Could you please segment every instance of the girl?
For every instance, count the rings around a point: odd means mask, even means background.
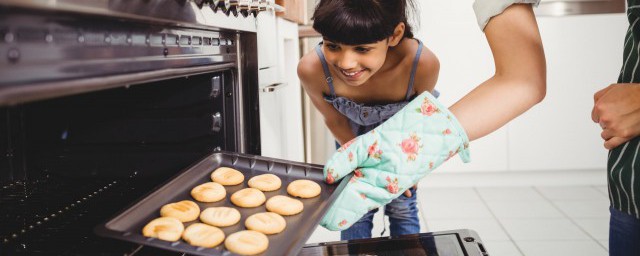
[[[322,35],[323,41],[315,50],[303,56],[298,65],[298,74],[304,88],[314,105],[323,115],[327,126],[341,145],[377,127],[399,111],[415,97],[424,92],[432,92],[438,77],[439,63],[435,55],[418,40],[413,38],[412,29],[407,22],[407,12],[414,4],[409,0],[320,0],[313,15],[314,29]],[[480,25],[484,28],[496,61],[496,75],[482,84],[449,109],[457,118],[471,141],[499,128],[544,98],[545,80],[544,56],[535,20],[529,5],[508,6],[518,0],[476,2],[476,10]],[[389,217],[392,236],[419,232],[415,188],[386,204],[385,213]],[[371,237],[372,219],[377,209],[373,209],[341,233],[341,240]],[[335,178],[329,174],[326,181],[330,182]],[[333,169],[328,164],[324,170]],[[501,13],[498,17],[490,18]]]

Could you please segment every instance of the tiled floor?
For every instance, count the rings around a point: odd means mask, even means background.
[[[437,188],[421,187],[418,191],[418,198],[421,216],[422,232],[441,231],[457,229],[473,229],[478,233],[491,256],[569,256],[573,255],[586,256],[608,256],[608,199],[606,186],[529,186],[527,187],[487,187]],[[339,240],[339,233],[328,231],[319,227],[307,243]],[[382,230],[382,214],[377,214],[374,218],[374,236],[379,236]]]

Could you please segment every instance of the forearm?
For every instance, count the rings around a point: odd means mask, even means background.
[[[494,57],[496,72],[494,76],[477,87],[452,106],[450,108],[451,112],[455,115],[467,133],[470,140],[482,137],[498,129],[542,100],[546,92],[546,67],[544,53],[535,18],[529,5],[515,5],[508,8],[502,14],[492,18],[485,30],[486,35]]]
[[[340,145],[342,145],[356,137],[356,136],[351,129],[348,120],[345,118],[341,118],[338,120],[325,120],[326,125]]]
[[[468,94],[448,109],[455,115],[465,130],[470,140],[474,140],[482,137],[498,129],[524,112],[529,109],[541,100],[544,96],[544,92],[540,89],[544,84],[536,84],[526,81],[521,81],[497,77],[493,77],[483,83]]]

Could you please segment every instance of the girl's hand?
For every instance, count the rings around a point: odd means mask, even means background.
[[[613,84],[595,93],[594,98],[594,105],[591,115],[594,122],[599,124],[603,129],[601,135],[604,141],[604,147],[610,150],[640,135],[640,84],[625,83],[627,84]]]
[[[407,189],[404,193],[405,196],[410,198],[411,196],[412,198],[412,194],[410,190],[410,189]],[[415,186],[414,184],[412,188],[415,190],[417,189],[417,183]]]

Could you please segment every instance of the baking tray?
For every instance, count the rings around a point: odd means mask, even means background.
[[[182,172],[103,224],[95,228],[96,234],[131,242],[194,255],[236,255],[224,249],[224,243],[214,248],[193,247],[181,239],[175,243],[142,236],[142,230],[145,225],[155,218],[160,217],[159,212],[161,207],[166,204],[183,200],[191,200],[197,203],[203,211],[206,207],[216,207],[225,206],[238,208],[242,217],[238,224],[228,227],[222,228],[226,236],[241,230],[245,230],[244,223],[245,219],[255,213],[266,211],[265,205],[253,208],[242,208],[234,206],[229,199],[234,192],[247,187],[247,182],[251,177],[262,174],[269,173],[276,175],[283,181],[280,190],[265,193],[267,199],[276,195],[287,195],[286,189],[289,183],[298,179],[307,179],[315,181],[321,186],[322,190],[319,196],[308,199],[300,199],[304,205],[304,211],[296,215],[284,217],[287,223],[286,229],[279,234],[269,235],[269,248],[262,255],[297,255],[300,250],[317,226],[328,209],[348,182],[349,177],[344,178],[339,184],[327,185],[323,180],[322,166],[231,152],[215,152]],[[225,186],[227,193],[226,199],[213,203],[204,203],[195,201],[190,195],[191,189],[200,184],[211,181],[210,174],[217,168],[222,166],[229,167],[239,170],[245,175],[244,183],[233,186]],[[184,223],[186,227],[200,220]]]

